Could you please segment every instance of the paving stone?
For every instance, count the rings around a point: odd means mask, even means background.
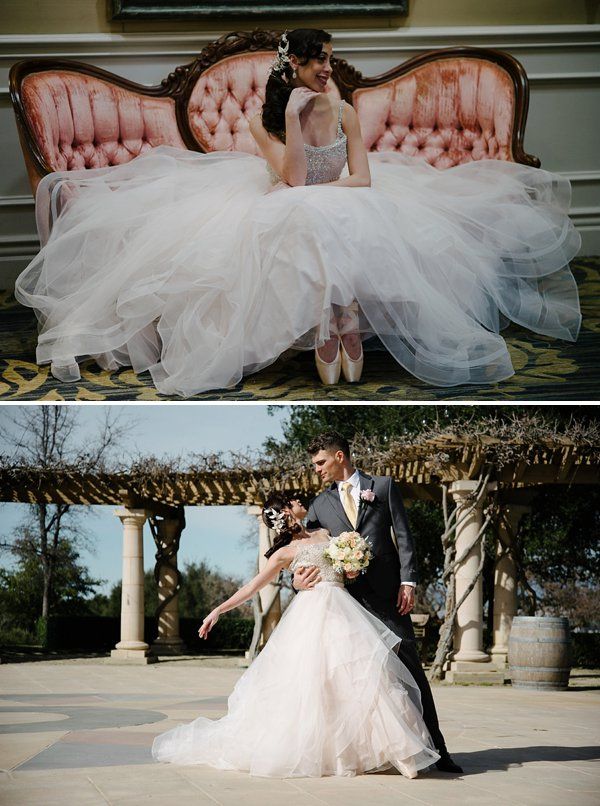
[[[31,734],[9,735],[10,734],[0,735],[0,767],[9,770],[37,755],[60,739],[64,734],[63,730]]]
[[[562,692],[530,692],[504,687],[462,687],[434,686],[434,694],[450,751],[465,768],[463,776],[450,776],[431,770],[412,782],[392,772],[352,778],[296,779],[287,780],[255,778],[236,772],[153,763],[149,750],[155,734],[202,714],[214,719],[225,713],[227,698],[243,670],[237,667],[220,668],[176,660],[138,668],[107,666],[99,658],[79,662],[1,664],[0,679],[0,767],[11,771],[0,776],[0,803],[84,806],[88,803],[120,804],[157,803],[176,806],[212,804],[254,806],[304,806],[319,804],[351,806],[430,804],[434,806],[500,806],[505,803],[527,806],[598,806],[600,799],[599,724],[600,676],[585,679],[586,687]]]

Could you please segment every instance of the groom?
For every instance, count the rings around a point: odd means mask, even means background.
[[[365,607],[402,638],[398,651],[399,656],[414,678],[420,690],[424,721],[441,758],[435,765],[443,772],[461,773],[462,769],[450,757],[440,728],[431,690],[416,650],[415,637],[409,613],[414,605],[414,592],[417,581],[415,549],[398,486],[390,477],[370,476],[352,467],[348,441],[336,431],[319,434],[307,447],[316,471],[330,487],[314,499],[309,508],[307,528],[326,528],[333,536],[345,531],[356,530],[369,540],[373,557],[366,571],[348,586],[348,591]],[[317,569],[310,567],[296,571],[293,583],[295,590],[308,590],[320,580]]]

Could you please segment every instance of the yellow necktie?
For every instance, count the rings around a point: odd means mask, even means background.
[[[357,507],[351,492],[353,485],[349,482],[342,482],[342,494],[341,498],[343,507],[348,518],[353,527],[356,527],[357,519]]]

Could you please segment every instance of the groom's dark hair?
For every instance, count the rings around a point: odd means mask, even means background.
[[[337,431],[331,430],[317,435],[311,440],[307,447],[308,453],[312,456],[322,450],[342,451],[346,457],[350,458],[350,448],[348,440]]]

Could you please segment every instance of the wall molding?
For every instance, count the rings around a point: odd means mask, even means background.
[[[565,84],[598,84],[600,79],[595,53],[600,47],[600,25],[547,25],[543,26],[465,26],[400,28],[380,30],[332,30],[336,51],[352,63],[361,57],[396,55],[399,62],[424,51],[459,45],[490,47],[510,51],[520,60],[528,56],[535,60],[527,72],[532,85]],[[172,60],[172,67],[193,59],[206,45],[222,35],[223,29],[193,33],[154,33],[26,34],[0,35],[0,71],[3,83],[0,87],[0,104],[10,100],[6,80],[9,66],[15,61],[46,56],[87,61],[101,60],[104,67],[110,71],[112,61],[137,61],[147,59]],[[569,65],[573,69],[550,71],[536,69],[540,53],[561,65]],[[564,60],[578,51],[585,61],[572,64]],[[113,71],[120,74],[123,70],[122,64],[117,64]]]
[[[19,207],[21,206],[34,207],[34,200],[32,196],[28,195],[0,195],[0,207]]]
[[[567,178],[572,182],[581,182],[600,181],[600,170],[595,171],[593,170],[588,170],[586,171],[574,171],[572,172],[560,171],[555,172]]]
[[[492,26],[410,27],[370,31],[331,29],[337,51],[358,53],[413,52],[428,48],[437,48],[463,43],[484,45],[512,50],[522,48],[532,49],[553,48],[560,50],[600,45],[600,25]],[[57,57],[86,58],[102,58],[151,55],[158,56],[194,56],[207,44],[223,34],[224,29],[192,33],[148,33],[140,34],[126,33],[48,34],[30,35],[16,34],[0,36],[0,58],[24,59],[36,57],[48,52]]]
[[[26,249],[34,253],[39,249],[40,242],[37,234],[29,233],[25,234],[7,235],[0,236],[0,253],[4,255],[10,253],[11,255]]]

